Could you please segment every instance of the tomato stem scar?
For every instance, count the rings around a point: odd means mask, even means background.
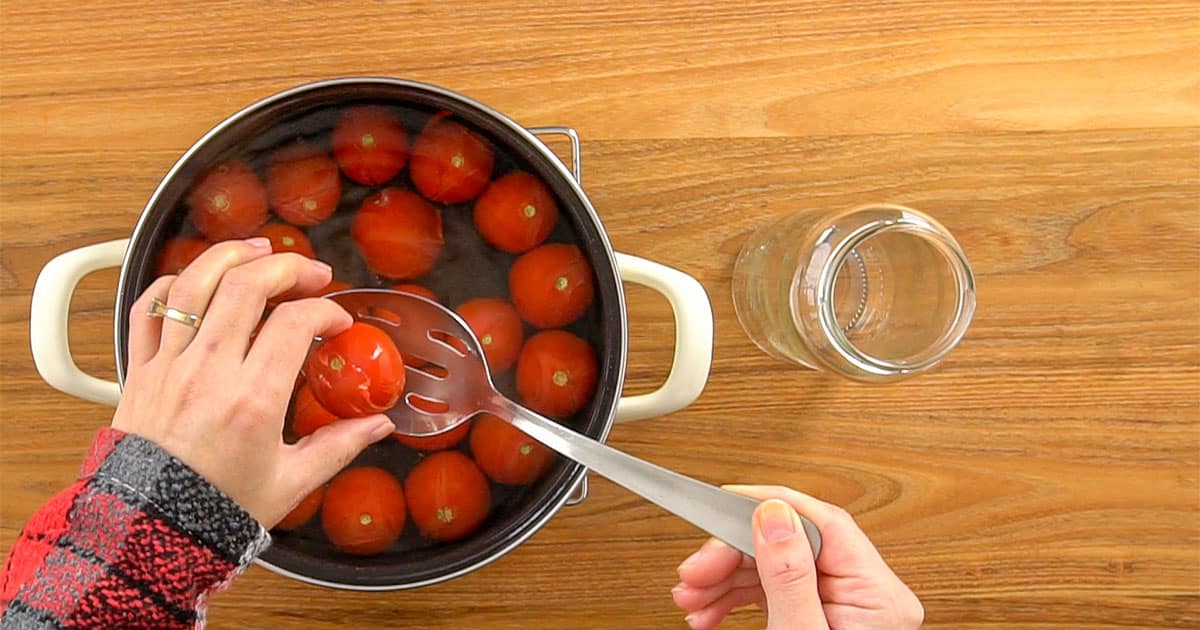
[[[560,386],[565,386],[568,381],[568,376],[566,370],[558,370],[553,373],[552,377],[552,381],[555,385]]]
[[[523,214],[528,218],[533,218],[536,214],[536,208],[531,203],[523,208]]]
[[[523,456],[528,456],[533,450],[533,445],[526,443],[519,446],[519,454]]]
[[[438,521],[449,524],[448,523],[454,522],[455,516],[453,509],[449,507],[442,507],[437,510],[436,517]]]
[[[560,291],[566,289],[569,283],[567,278],[564,276],[559,276],[555,281],[554,287]]]
[[[316,209],[318,204],[314,199],[309,198],[304,201],[303,204],[304,209],[311,211]]]
[[[212,199],[212,203],[213,207],[220,209],[224,209],[229,205],[227,197],[223,194],[216,194]]]
[[[281,243],[285,246],[290,247],[294,246],[296,242],[295,239],[289,236],[283,236],[281,239]]]
[[[456,168],[460,168],[464,165],[465,161],[464,157],[461,155],[454,155],[451,160],[452,165]]]
[[[341,356],[335,356],[330,359],[329,364],[330,368],[336,371],[340,371],[344,366],[345,362]]]
[[[360,525],[369,525],[374,521],[371,515],[367,513],[362,513],[359,518]]]
[[[362,135],[361,141],[361,145],[365,148],[370,148],[374,147],[376,143],[374,138],[372,134],[367,133]]]
[[[493,342],[493,338],[490,334],[486,334],[480,339],[481,343],[485,345],[489,345]]]

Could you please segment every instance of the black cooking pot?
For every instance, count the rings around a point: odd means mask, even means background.
[[[688,405],[699,395],[707,378],[712,348],[712,313],[705,291],[692,277],[650,261],[613,252],[597,214],[579,184],[579,151],[577,134],[569,128],[526,129],[491,108],[456,93],[426,84],[386,78],[347,78],[304,85],[264,99],[227,118],[194,144],[173,166],[148,201],[131,237],[66,252],[45,265],[35,288],[31,310],[31,344],[36,365],[45,380],[57,389],[89,400],[115,405],[120,395],[120,386],[80,372],[71,358],[67,337],[68,301],[79,279],[97,269],[121,265],[114,331],[118,379],[123,382],[126,370],[130,307],[155,276],[155,264],[165,239],[175,235],[183,213],[183,198],[196,175],[222,158],[277,128],[281,122],[324,109],[360,102],[391,103],[426,111],[446,111],[468,124],[546,183],[556,197],[565,226],[594,269],[597,301],[584,326],[600,357],[598,389],[590,405],[574,417],[573,428],[602,441],[615,422],[666,414]],[[578,500],[586,491],[585,468],[563,459],[515,502],[493,513],[480,531],[463,542],[367,558],[350,556],[281,535],[258,561],[268,569],[311,583],[349,589],[380,590],[418,587],[457,577],[495,560],[536,532],[575,494]],[[659,390],[642,396],[620,397],[625,372],[627,324],[621,280],[642,283],[666,295],[676,315],[676,351],[670,376]],[[563,134],[572,142],[571,172],[537,136],[541,132]]]

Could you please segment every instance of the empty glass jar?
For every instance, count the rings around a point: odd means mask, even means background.
[[[892,380],[933,368],[958,344],[971,323],[976,302],[973,272],[959,245],[942,225],[923,213],[898,205],[874,204],[841,211],[802,210],[755,231],[743,248],[733,268],[733,297],[738,319],[753,341],[770,355],[816,369],[829,370],[860,381]]]

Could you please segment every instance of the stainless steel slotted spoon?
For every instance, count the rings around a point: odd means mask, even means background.
[[[383,289],[354,289],[328,295],[358,319],[372,323],[389,333],[400,351],[443,367],[446,374],[443,378],[407,365],[406,393],[388,413],[400,434],[423,437],[448,431],[480,412],[489,412],[509,422],[543,444],[689,522],[753,558],[752,515],[759,502],[647,462],[578,433],[515,402],[497,391],[491,380],[478,340],[456,313],[434,302],[414,295]],[[801,520],[815,557],[821,550],[821,534],[814,524],[802,515]],[[446,411],[433,412],[413,406],[411,396],[445,404]],[[465,354],[432,334],[453,336],[466,344]]]

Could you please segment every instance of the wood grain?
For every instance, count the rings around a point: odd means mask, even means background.
[[[67,248],[127,235],[156,182],[186,146],[223,117],[257,98],[312,78],[377,73],[425,80],[476,96],[525,124],[571,124],[584,135],[584,183],[618,249],[680,267],[702,280],[717,314],[715,358],[708,389],[685,412],[614,430],[613,444],[709,481],[785,483],[847,506],[925,603],[931,627],[1194,627],[1200,623],[1200,78],[1200,11],[1193,2],[748,2],[574,3],[279,2],[190,4],[88,0],[0,4],[0,549],[6,553],[23,521],[51,494],[71,481],[90,437],[112,411],[56,393],[39,380],[28,351],[28,300],[39,269]],[[939,372],[889,386],[864,386],[778,364],[757,352],[739,328],[728,296],[731,264],[745,235],[763,221],[803,206],[840,207],[867,201],[903,202],[936,215],[959,237],[978,275],[980,308],[967,339]],[[693,529],[600,479],[587,502],[563,511],[529,542],[496,564],[453,582],[411,593],[357,594],[314,589],[255,568],[213,603],[212,627],[324,628],[338,626],[652,628],[683,626],[669,599],[676,564],[702,540]],[[71,335],[77,362],[93,374],[112,376],[111,320],[116,274],[108,270],[85,280],[74,299]],[[671,318],[664,299],[632,287],[629,392],[649,389],[664,376],[670,358]],[[758,612],[736,613],[727,627],[762,627]]]

